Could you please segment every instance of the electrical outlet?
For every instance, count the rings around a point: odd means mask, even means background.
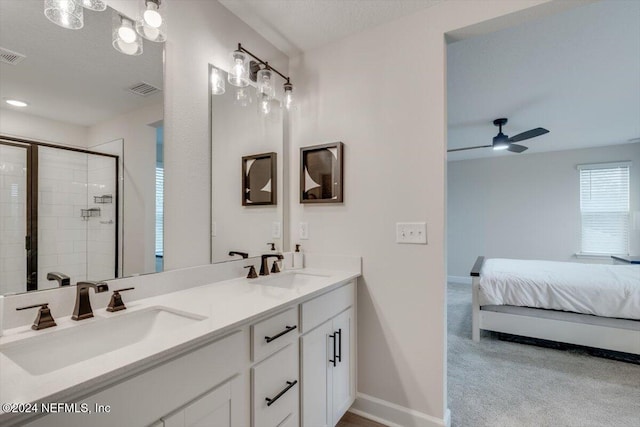
[[[301,240],[305,240],[309,239],[309,226],[307,222],[300,222],[299,227],[299,237]]]
[[[273,222],[272,225],[272,233],[271,237],[277,239],[281,238],[281,223],[279,222]]]
[[[396,223],[396,243],[403,244],[427,244],[427,237],[426,222],[415,222],[413,223]]]

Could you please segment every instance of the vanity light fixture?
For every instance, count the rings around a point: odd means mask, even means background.
[[[141,36],[150,41],[157,42],[164,42],[166,39],[166,0],[138,0],[139,6],[139,17],[136,23],[136,30]]]
[[[222,74],[221,70],[215,67],[211,67],[211,86],[212,94],[216,95],[220,95],[225,93],[225,80]]]
[[[15,107],[27,107],[29,104],[26,102],[14,99],[5,99],[5,101],[6,103]]]
[[[249,88],[245,87],[240,87],[236,89],[234,100],[234,104],[242,107],[246,107],[253,102],[253,97],[251,96]]]
[[[107,6],[105,2],[102,0],[81,0],[82,4],[83,7],[90,10],[97,11],[102,11],[106,10]]]
[[[275,96],[274,73],[285,79],[284,88],[284,104],[287,109],[291,109],[294,103],[293,92],[293,87],[289,78],[243,47],[239,42],[237,49],[231,53],[232,62],[231,62],[228,75],[228,80],[231,85],[238,87],[245,87],[249,84],[249,80],[255,81],[257,85],[259,110],[263,113],[270,111],[271,105],[270,101]],[[249,56],[254,60],[248,61]]]
[[[134,29],[134,24],[132,20],[117,13],[113,13],[113,18],[112,43],[115,49],[122,53],[135,56],[143,53],[143,47],[142,40],[138,34]]]
[[[53,23],[67,29],[81,29],[84,24],[83,8],[79,0],[44,0],[44,14]]]

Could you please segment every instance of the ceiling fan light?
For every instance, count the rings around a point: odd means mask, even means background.
[[[503,144],[494,144],[493,146],[493,150],[498,151],[502,150],[506,150],[509,146],[509,144],[505,143]]]

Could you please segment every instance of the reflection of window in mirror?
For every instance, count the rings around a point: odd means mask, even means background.
[[[156,272],[163,272],[163,203],[164,181],[163,143],[163,126],[159,126],[156,130],[156,206],[155,210],[156,214],[155,225],[155,250]]]

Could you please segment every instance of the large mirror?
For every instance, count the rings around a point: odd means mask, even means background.
[[[74,284],[83,280],[103,280],[162,270],[163,108],[163,45],[144,40],[142,55],[128,55],[114,49],[112,39],[114,22],[122,20],[121,15],[110,8],[101,12],[84,9],[84,26],[76,30],[62,28],[45,18],[42,1],[0,1],[0,295]]]
[[[237,259],[243,255],[234,252],[255,256],[270,252],[273,245],[277,251],[286,250],[283,246],[284,238],[283,209],[284,191],[283,178],[284,110],[277,99],[271,100],[268,105],[259,103],[254,85],[238,88],[227,83],[223,94],[211,94],[212,189],[212,263]],[[209,74],[219,73],[221,79],[227,81],[227,73],[211,65]]]

